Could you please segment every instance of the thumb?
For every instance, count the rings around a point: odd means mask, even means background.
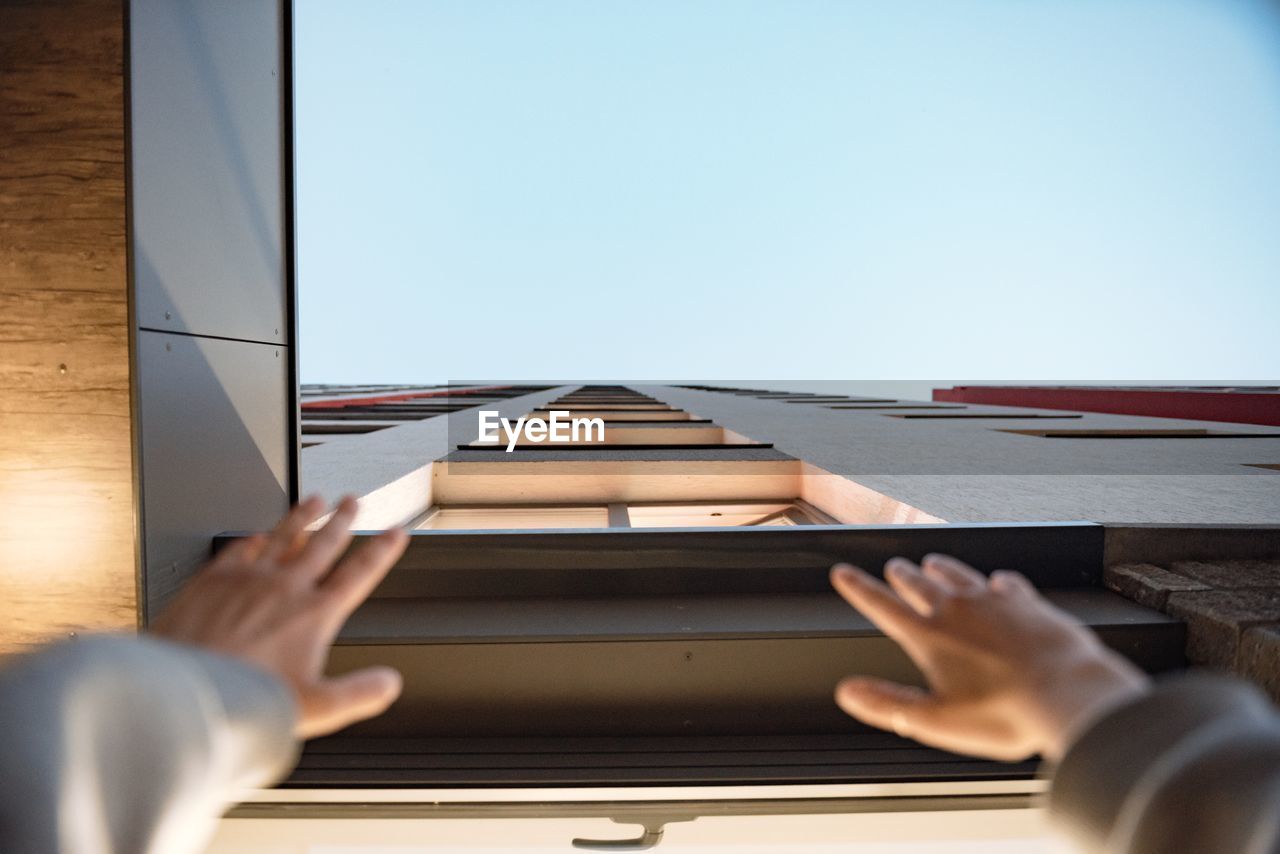
[[[402,675],[394,668],[379,666],[366,668],[323,680],[299,690],[300,718],[297,727],[299,737],[306,739],[329,734],[356,722],[377,716],[386,710],[400,695],[403,685]]]
[[[872,726],[894,732],[903,737],[916,738],[922,728],[926,728],[936,706],[936,700],[923,689],[876,678],[864,677],[853,677],[840,681],[834,698],[841,709],[851,716]]]

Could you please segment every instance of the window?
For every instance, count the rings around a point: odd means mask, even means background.
[[[303,422],[301,429],[302,435],[348,435],[372,433],[396,425],[392,424],[380,424],[345,421],[324,421],[308,420]]]
[[[1211,439],[1234,438],[1280,438],[1280,432],[1263,432],[1196,429],[1069,429],[1029,430],[1010,429],[999,431],[1039,437],[1057,438],[1110,439]]]
[[[747,502],[728,504],[650,504],[634,505],[627,508],[631,528],[676,527],[719,527],[786,526],[835,523],[833,519],[805,502],[797,500],[790,502]]]
[[[608,506],[530,506],[457,507],[433,507],[416,526],[414,530],[505,530],[597,528],[609,527]]]
[[[677,502],[640,502],[591,505],[540,505],[434,506],[413,526],[417,530],[511,530],[601,528],[665,528],[787,526],[836,523],[834,519],[806,502],[797,499],[788,501]]]
[[[1084,417],[1079,414],[993,413],[888,413],[885,417],[904,419],[1078,419]]]
[[[856,405],[832,405],[825,408],[836,410],[895,410],[900,409],[923,410],[939,410],[962,409],[968,408],[962,405],[928,404],[909,404],[893,402],[884,402],[890,405],[879,405],[875,404],[867,405],[860,404]]]
[[[562,420],[585,419],[598,420],[603,426],[603,438],[598,428],[585,430],[580,434],[569,432],[567,441],[534,440],[521,433],[514,447],[522,451],[598,451],[612,449],[653,451],[670,450],[771,449],[773,444],[757,442],[718,425],[711,421],[651,397],[620,388],[586,386],[541,405],[528,414],[528,418],[549,421],[554,414]],[[456,445],[459,451],[494,451],[496,443],[475,441]],[[502,444],[511,439],[500,430],[495,434]]]

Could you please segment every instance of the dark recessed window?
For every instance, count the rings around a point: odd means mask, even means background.
[[[897,410],[901,409],[918,410],[953,410],[966,409],[967,407],[963,405],[908,404],[885,401],[883,406],[874,402],[867,404],[833,405],[824,407],[833,410]]]
[[[301,426],[301,435],[350,435],[370,433],[396,426],[395,424],[377,424],[353,422],[303,422]]]
[[[975,413],[886,413],[884,417],[904,419],[969,419],[973,420],[982,419],[990,420],[995,419],[1003,420],[1022,419],[1078,419],[1084,417],[1079,414],[1047,414],[997,413],[993,414]]]
[[[1008,429],[999,431],[1032,436],[1052,438],[1115,439],[1211,439],[1234,438],[1273,438],[1280,439],[1280,433],[1272,432],[1255,432],[1197,429],[1074,429],[1029,430]]]

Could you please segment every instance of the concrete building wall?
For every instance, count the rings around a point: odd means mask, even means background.
[[[1263,524],[1280,522],[1280,476],[1251,464],[1280,459],[1280,428],[1245,426],[1240,432],[1264,433],[1275,438],[1118,439],[1055,439],[1002,432],[1011,429],[1096,429],[1103,430],[1184,429],[1233,430],[1237,425],[1087,413],[1078,418],[1038,420],[905,419],[891,416],[905,410],[844,410],[698,390],[662,387],[664,399],[803,460],[950,521],[1064,521]],[[1009,407],[967,406],[965,413],[1009,413]]]

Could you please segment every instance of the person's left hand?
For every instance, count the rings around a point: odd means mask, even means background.
[[[353,498],[344,498],[325,527],[312,534],[306,527],[323,514],[324,503],[315,496],[294,507],[269,535],[253,535],[225,547],[179,594],[152,626],[152,632],[163,638],[208,649],[249,662],[281,679],[294,694],[299,713],[296,731],[300,738],[317,737],[382,713],[401,694],[401,675],[390,667],[371,667],[329,679],[322,674],[329,650],[345,619],[368,597],[406,548],[409,538],[403,530],[391,529],[364,543],[334,566],[353,538],[349,528],[358,506]]]

